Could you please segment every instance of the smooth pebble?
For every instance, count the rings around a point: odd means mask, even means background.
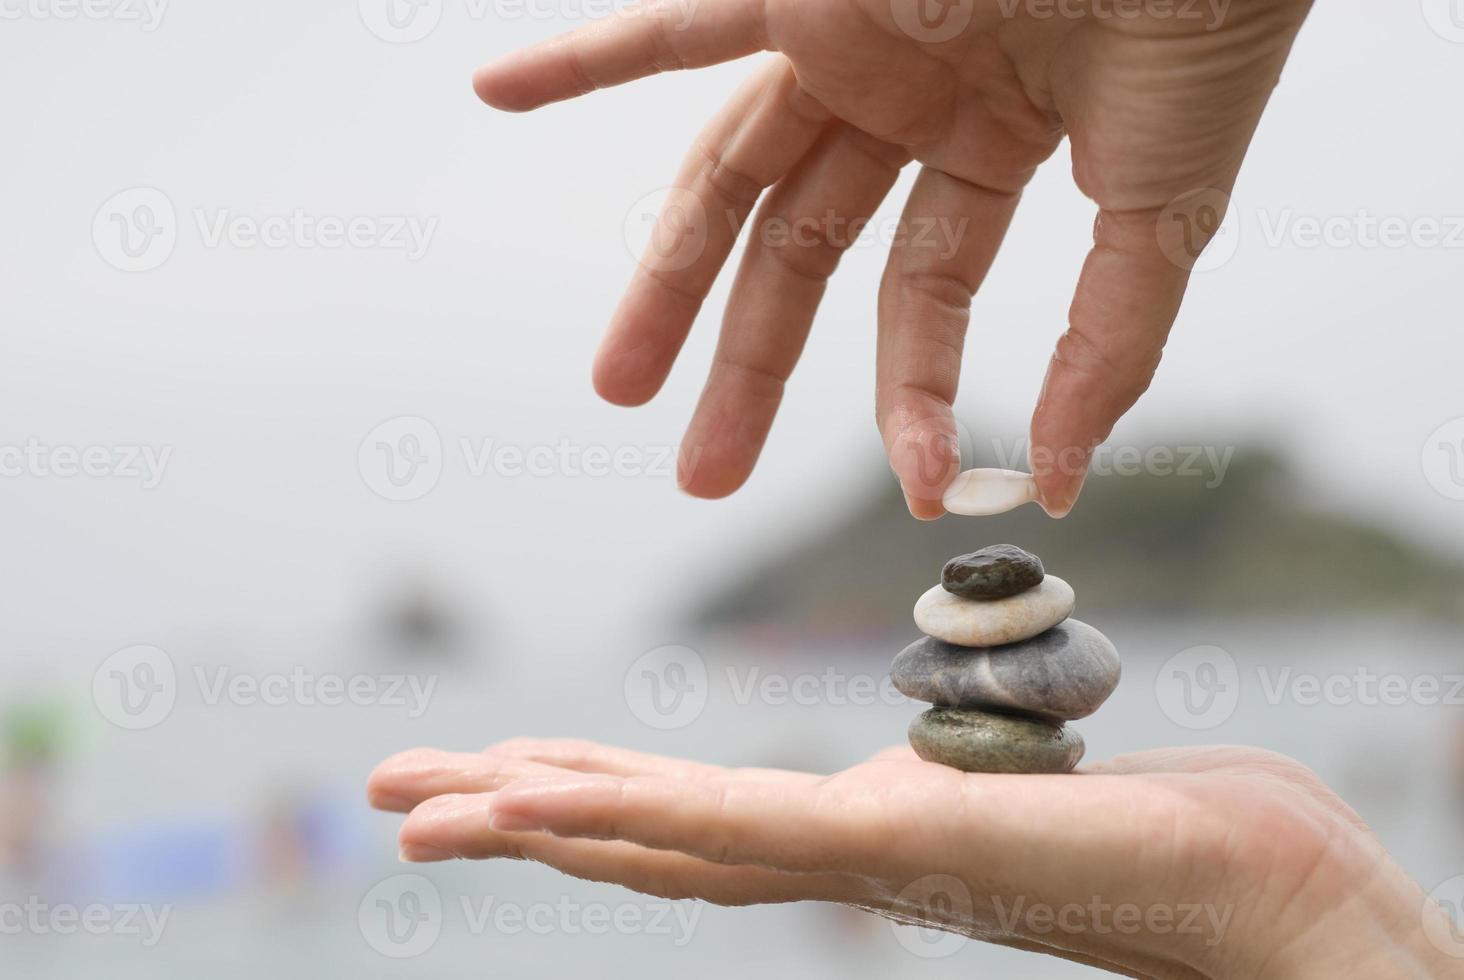
[[[942,571],[942,585],[949,593],[969,599],[997,599],[1016,595],[1040,584],[1045,574],[1041,561],[1034,555],[1012,545],[1001,544],[986,547],[972,553],[956,557],[947,562]]]
[[[943,505],[949,513],[967,516],[991,516],[1007,512],[1037,499],[1036,482],[1030,474],[1009,470],[988,468],[968,470],[958,475],[943,495]]]
[[[1098,630],[1080,621],[1069,619],[1035,637],[1006,646],[975,650],[926,637],[908,646],[895,658],[891,671],[892,684],[906,696],[939,706],[1020,711],[1060,721],[1083,718],[1095,713],[1114,691],[1121,676],[1120,658],[1112,643]]]
[[[971,710],[937,707],[924,712],[913,721],[908,732],[909,743],[921,759],[969,772],[994,773],[1067,773],[1081,760],[1085,747],[1081,736],[1070,729],[1033,719]]]
[[[967,599],[952,594],[939,584],[920,596],[914,608],[915,625],[925,634],[958,645],[972,647],[989,647],[1013,643],[1036,635],[1063,621],[1074,610],[1075,594],[1070,585],[1060,577],[1048,575],[1036,587],[1007,598],[992,600]]]

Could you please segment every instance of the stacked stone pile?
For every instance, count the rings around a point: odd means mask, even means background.
[[[1075,768],[1084,751],[1083,739],[1065,723],[1092,715],[1114,691],[1120,676],[1120,660],[1112,643],[1096,629],[1070,617],[1075,605],[1075,590],[1059,577],[1047,575],[1039,558],[1011,545],[998,545],[952,559],[943,569],[941,581],[917,601],[913,618],[925,636],[902,651],[893,662],[892,681],[904,695],[934,705],[911,724],[908,740],[920,758],[971,772],[1016,773],[1065,773]]]

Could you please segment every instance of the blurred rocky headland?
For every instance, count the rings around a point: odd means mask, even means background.
[[[1051,520],[1035,504],[989,519],[949,516],[930,524],[911,519],[894,480],[882,481],[848,519],[794,541],[690,612],[691,626],[704,633],[759,634],[767,638],[826,638],[908,633],[913,600],[937,581],[947,559],[993,543],[1013,543],[1042,557],[1048,569],[1080,587],[1082,615],[1190,617],[1243,616],[1396,616],[1464,623],[1464,564],[1457,556],[1433,553],[1379,522],[1317,509],[1297,476],[1272,449],[1208,452],[1181,469],[1187,454],[1176,449],[1169,467],[1135,473],[1116,464],[1090,475],[1076,511],[1062,521]],[[997,461],[979,459],[966,465],[998,465]]]

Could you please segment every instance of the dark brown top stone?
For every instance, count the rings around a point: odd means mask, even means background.
[[[975,552],[951,559],[943,568],[941,581],[944,588],[954,595],[972,599],[999,599],[1015,595],[1032,588],[1042,582],[1044,575],[1043,565],[1036,556],[1012,545],[1002,544],[985,547]]]

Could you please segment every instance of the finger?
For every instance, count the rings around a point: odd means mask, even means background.
[[[658,775],[674,778],[705,778],[713,776],[768,779],[801,778],[807,774],[785,770],[756,768],[729,770],[719,766],[639,752],[582,740],[515,738],[486,748],[485,753],[491,756],[499,755],[542,763],[562,770],[623,776]]]
[[[658,777],[586,776],[519,782],[496,793],[491,827],[504,832],[544,831],[558,836],[622,840],[659,850],[673,850],[719,864],[747,864],[779,871],[802,873],[848,871],[877,877],[881,858],[891,850],[875,796],[839,800],[837,807],[820,796],[821,779],[809,776],[800,781],[758,781],[727,779],[677,780]]]
[[[396,812],[408,812],[424,801],[443,794],[479,793],[495,790],[516,779],[568,774],[566,770],[527,759],[491,758],[479,753],[460,753],[428,748],[423,748],[397,754],[380,764],[368,778],[367,797],[374,809]]]
[[[799,88],[788,61],[779,56],[747,82],[700,135],[687,156],[659,216],[646,249],[606,333],[595,361],[594,384],[600,395],[615,404],[636,405],[651,399],[664,383],[703,302],[727,258],[746,219],[763,190],[784,176],[810,149],[830,118],[827,111]]]
[[[692,69],[736,59],[768,47],[763,16],[764,4],[758,0],[649,0],[569,33],[509,55],[478,70],[474,78],[475,91],[485,103],[510,111],[524,111],[668,70]]]
[[[639,752],[579,739],[541,739],[518,737],[487,747],[485,754],[533,761],[572,771],[625,776],[638,775],[654,775],[699,777],[722,771],[717,766]]]
[[[714,498],[733,493],[750,475],[769,433],[787,381],[803,349],[829,277],[888,192],[909,157],[907,150],[877,140],[846,125],[827,130],[817,145],[773,191],[759,208],[729,301],[711,372],[683,442],[678,479],[682,489],[695,496]]]
[[[488,828],[496,793],[467,796],[442,796],[423,804],[405,821],[399,837],[405,861],[434,861],[454,858],[481,859],[504,857],[534,860],[581,879],[619,884],[637,891],[669,899],[698,898],[726,906],[807,900],[852,901],[862,897],[858,883],[840,875],[788,875],[753,867],[719,865],[674,852],[654,850],[619,841],[594,841],[531,833],[504,833]]]
[[[672,851],[656,850],[616,840],[602,841],[557,837],[540,833],[503,833],[488,828],[495,805],[496,793],[467,796],[440,796],[423,804],[409,816],[400,833],[402,859],[412,862],[437,862],[456,858],[473,859],[511,858],[536,861],[580,879],[619,884],[639,892],[673,900],[700,899],[723,905],[738,905],[813,900],[883,908],[888,897],[874,892],[862,878],[836,873],[787,874],[749,866],[717,864]],[[1077,952],[1024,939],[992,937],[1005,945],[1054,955],[1124,973],[1093,953]],[[919,922],[922,909],[914,917],[897,911],[887,913],[899,921]],[[1132,962],[1143,962],[1128,950],[1125,957]],[[1142,975],[1160,975],[1157,969]]]
[[[1114,425],[1149,387],[1187,286],[1189,271],[1167,258],[1156,232],[1157,212],[1103,211],[1095,224],[1095,244],[1085,263],[1070,312],[1070,324],[1053,354],[1031,426],[1031,464],[1042,506],[1055,517],[1068,514],[1080,492],[1093,450],[1108,437]]]
[[[892,759],[887,764],[904,766],[911,771],[870,780],[853,770],[834,777],[775,782],[714,778],[696,780],[659,777],[568,776],[514,781],[495,794],[490,826],[500,832],[546,832],[560,836],[602,840],[617,839],[660,850],[674,850],[716,863],[753,865],[793,873],[844,871],[875,876],[907,872],[906,862],[952,847],[951,822],[921,820],[931,807],[961,806],[960,846],[994,875],[1023,873],[1036,889],[1073,877],[1072,861],[1090,861],[1133,837],[1132,824],[1119,821],[1076,834],[1053,814],[1088,797],[1120,813],[1132,810],[1132,786],[1114,777],[971,776],[922,763],[920,770]]]
[[[1019,200],[1020,193],[982,187],[927,166],[915,184],[904,212],[904,239],[894,247],[880,288],[876,413],[890,463],[900,481],[912,516],[934,520],[945,512],[940,498],[960,470],[959,448],[952,406],[957,390],[971,301],[995,258]]]

